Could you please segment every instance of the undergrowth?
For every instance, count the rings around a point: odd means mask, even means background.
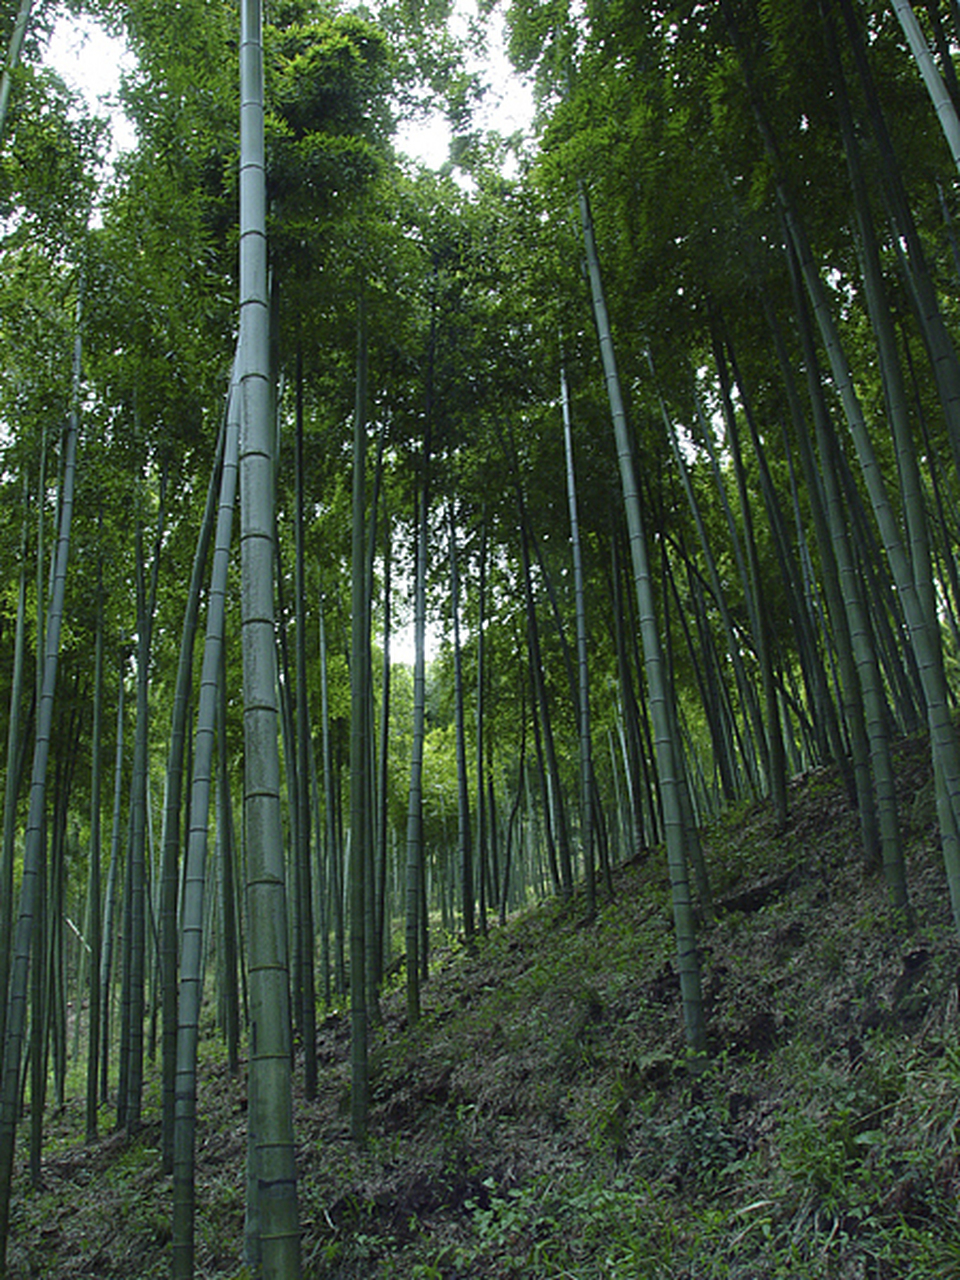
[[[777,833],[766,805],[742,806],[703,834],[718,904],[716,922],[701,929],[701,960],[712,1056],[706,1072],[687,1070],[671,922],[662,861],[656,853],[615,873],[615,896],[588,921],[582,899],[545,905],[493,930],[473,948],[452,947],[424,989],[423,1017],[408,1026],[401,989],[385,997],[372,1049],[370,1142],[360,1151],[349,1140],[348,1016],[335,1009],[319,1020],[320,1095],[315,1103],[295,1098],[304,1268],[306,1280],[479,1280],[491,1276],[724,1280],[917,1280],[960,1275],[960,1034],[957,981],[960,953],[950,919],[939,848],[929,821],[912,824],[908,857],[914,928],[889,908],[882,882],[862,872],[855,817],[829,770],[793,784],[789,828]],[[11,1280],[167,1275],[171,1187],[158,1171],[156,1121],[131,1145],[118,1134],[84,1147],[81,1106],[72,1102],[55,1118],[42,1191],[17,1190]],[[229,1076],[223,1054],[210,1047],[202,1054],[198,1144],[198,1275],[211,1280],[241,1279],[245,1084]],[[905,805],[918,793],[921,751],[905,744],[899,763]]]

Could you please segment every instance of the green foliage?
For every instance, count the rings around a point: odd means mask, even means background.
[[[268,92],[276,110],[297,138],[312,133],[349,133],[362,131],[384,93],[388,53],[383,35],[376,27],[354,14],[345,14],[319,21],[290,23],[279,21],[267,31],[265,57],[269,71]]]
[[[775,197],[779,175],[792,185],[831,293],[892,491],[899,486],[885,424],[885,388],[866,314],[819,10],[793,3],[649,6],[516,0],[507,13],[514,62],[537,77],[542,117],[537,156],[475,128],[478,82],[448,26],[450,3],[403,0],[345,14],[310,0],[277,0],[266,24],[272,266],[278,292],[280,562],[290,568],[292,373],[300,357],[305,380],[308,596],[324,599],[334,758],[348,732],[348,454],[358,290],[364,289],[370,326],[372,423],[385,441],[378,533],[390,526],[399,575],[409,574],[409,535],[423,439],[430,439],[434,502],[454,500],[462,528],[466,681],[477,688],[479,527],[489,538],[486,650],[487,753],[501,825],[520,796],[512,851],[520,901],[544,884],[541,794],[536,779],[518,534],[520,497],[537,544],[534,587],[563,792],[576,793],[576,727],[561,632],[571,633],[572,595],[556,395],[561,357],[571,384],[587,579],[597,784],[608,827],[634,842],[628,794],[644,790],[641,765],[620,748],[630,679],[643,713],[647,702],[632,606],[612,590],[611,552],[623,533],[612,440],[568,204],[580,178],[591,188],[644,505],[660,559],[654,581],[698,812],[710,810],[724,762],[740,800],[705,837],[715,891],[725,897],[771,873],[766,778],[746,705],[759,679],[759,645],[720,496],[728,496],[738,537],[755,528],[758,596],[774,636],[777,697],[796,771],[825,758],[820,705],[805,680],[811,660],[831,670],[837,620],[825,618],[806,651],[794,626],[790,564],[804,565],[801,595],[819,620],[823,551],[811,543],[809,495],[800,488],[781,534],[761,495],[761,445],[776,494],[790,494],[792,450],[809,427],[803,387],[796,419],[783,378],[803,367]],[[626,916],[613,903],[585,926],[579,898],[524,921],[537,954],[506,982],[458,969],[471,998],[452,1010],[432,1116],[451,1110],[435,1144],[448,1192],[457,1172],[465,1238],[418,1271],[664,1275],[682,1265],[699,1275],[839,1273],[867,1238],[878,1268],[949,1267],[957,1240],[934,1223],[942,1161],[953,1157],[946,1097],[957,1070],[953,1048],[896,1066],[897,1045],[872,1040],[856,1070],[783,1056],[797,1096],[768,1128],[746,1137],[721,1080],[764,1072],[802,1011],[803,998],[778,996],[785,966],[805,967],[860,1016],[886,958],[855,964],[839,929],[808,939],[803,920],[832,882],[811,856],[811,825],[792,827],[778,846],[776,876],[794,867],[809,876],[789,910],[770,900],[764,961],[741,984],[739,963],[708,967],[719,1008],[731,989],[744,1006],[717,1030],[728,1059],[695,1093],[676,1048],[666,877],[650,863],[643,909]],[[134,1],[121,14],[138,61],[122,92],[140,138],[99,197],[101,219],[80,251],[104,136],[53,77],[30,64],[19,72],[0,160],[2,563],[17,566],[24,487],[30,530],[54,513],[58,430],[69,404],[69,354],[81,256],[85,257],[84,466],[56,753],[66,763],[69,725],[84,722],[92,616],[101,558],[107,597],[111,697],[117,696],[116,649],[132,635],[131,512],[153,519],[163,475],[170,505],[161,558],[151,709],[154,762],[161,761],[182,596],[236,334],[236,5],[229,0]],[[935,192],[955,211],[936,128],[885,8],[861,4],[872,62],[924,243],[954,326],[948,231]],[[514,1181],[477,1154],[477,1135],[497,1119],[480,1094],[454,1082],[464,1040],[477,1028],[504,1052],[537,1062],[515,1068],[513,1103],[544,1125],[579,1129],[585,1166],[576,1176]],[[454,933],[456,775],[448,647],[431,665],[425,785],[431,921]],[[901,246],[888,236],[881,248],[904,357],[913,365],[914,424],[936,504],[956,505],[956,476],[936,462],[950,447],[897,259]],[[440,102],[459,133],[450,165],[438,176],[398,165],[389,145],[394,118],[427,102]],[[851,477],[846,486],[892,699],[906,647]],[[317,1264],[371,1269],[401,1243],[402,1231],[353,1206]],[[386,799],[392,831],[405,830],[411,694],[409,673],[395,673]],[[728,633],[664,439],[660,396],[678,428],[735,639]],[[725,341],[741,363],[735,396],[749,511],[739,509],[729,427],[720,425],[718,346]],[[883,1007],[884,1026],[926,1013],[949,966],[939,959],[922,985]],[[905,787],[904,832],[929,838],[935,815],[931,782]],[[388,1106],[441,1022],[425,1016],[424,1035],[401,1065],[385,1060],[375,1086]],[[15,572],[0,583],[0,706],[5,719]],[[229,770],[238,788],[241,769],[238,653],[230,646]],[[445,625],[448,591],[442,541],[431,531],[431,613]],[[86,839],[88,753],[78,751],[68,822]],[[854,928],[899,945],[902,926],[874,904]],[[318,641],[314,610],[308,620],[310,718],[320,726]],[[880,1188],[917,1178],[916,1203],[897,1218]],[[722,926],[747,949],[756,937],[756,911],[745,906]],[[823,770],[802,784],[825,807],[836,802],[836,774]],[[844,47],[859,136],[870,139],[861,90]],[[870,197],[881,210],[884,192],[870,141],[865,156]],[[903,1134],[917,1128],[932,1138],[913,1169]],[[759,103],[779,141],[776,162],[755,128]],[[773,1020],[772,1044],[757,1044],[748,1033],[755,1012]],[[507,941],[480,945],[482,965],[506,965]],[[730,679],[730,644],[742,655],[748,688]],[[82,848],[67,866],[74,896],[87,858]],[[944,613],[956,606],[948,577],[936,585]],[[771,343],[771,318],[785,337],[783,368]],[[567,1093],[588,1074],[598,1083],[573,1103]],[[662,1201],[686,1216],[681,1231],[664,1220]],[[37,475],[42,442],[49,450],[43,492]],[[716,475],[703,431],[716,433]],[[952,551],[947,515],[939,555]]]
[[[387,48],[382,34],[369,23],[351,14],[269,29],[265,36],[266,90],[271,109],[266,120],[268,147],[268,182],[273,200],[281,206],[277,229],[282,237],[293,234],[303,237],[319,217],[338,209],[342,218],[345,204],[356,198],[378,173],[390,120],[385,114],[388,60]],[[283,226],[291,218],[299,230]]]
[[[74,248],[85,230],[93,197],[96,168],[106,146],[106,124],[83,113],[77,96],[69,92],[53,72],[22,67],[19,71],[0,157],[0,216],[5,224],[0,246],[4,248],[29,243],[60,256]]]

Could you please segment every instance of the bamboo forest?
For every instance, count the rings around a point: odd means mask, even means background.
[[[0,903],[0,1276],[198,1276],[282,1280],[303,1276],[907,1277],[960,1275],[958,1212],[960,1042],[946,1012],[923,1064],[890,1047],[866,959],[840,1045],[847,1099],[764,1122],[754,1086],[718,1085],[729,1065],[774,1054],[793,1018],[774,994],[727,1036],[716,994],[740,963],[722,940],[762,904],[731,888],[758,814],[783,852],[762,878],[764,911],[779,893],[810,893],[812,857],[799,838],[814,783],[850,828],[837,875],[873,903],[857,924],[915,994],[915,973],[960,965],[960,83],[960,6],[953,0],[681,0],[368,0],[0,0],[0,725],[5,730]],[[524,1178],[489,1137],[510,1106],[487,1104],[465,1037],[434,1070],[424,1038],[455,1010],[521,987],[496,966],[515,948],[546,966],[545,915],[612,973],[611,925],[630,875],[649,877],[656,961],[632,960],[642,999],[583,984],[575,1006],[520,1014],[551,1049],[554,1131],[579,1113],[563,1092],[601,1061],[600,1039],[648,1016],[661,1045],[627,1056],[582,1113],[601,1182]],[[73,1161],[68,1199],[92,1201],[135,1160],[148,1254],[120,1261],[76,1235],[56,1269],[36,1196]],[[52,35],[80,23],[126,50],[112,105],[70,86],[49,57]],[[439,1173],[383,1191],[406,1148],[414,1082],[431,1104]],[[884,1116],[952,1095],[953,1119],[916,1123],[940,1144],[917,1174]],[[737,1201],[708,1260],[705,1222],[775,1146],[782,1183]],[[232,1100],[238,1156],[210,1208],[216,1093]],[[533,99],[530,126],[501,131],[487,109],[519,87]],[[765,936],[771,966],[817,931],[780,915]],[[449,1200],[451,1244],[404,1254]],[[489,1014],[502,1079],[522,1033]],[[418,133],[440,126],[446,142],[436,164],[410,154]],[[686,1193],[687,1227],[636,1215]],[[309,1169],[334,1143],[344,1190]],[[901,1191],[850,1199],[869,1174]],[[797,1075],[841,1070],[823,1047]],[[910,843],[923,805],[925,862]],[[900,1062],[899,1084],[866,1087]]]

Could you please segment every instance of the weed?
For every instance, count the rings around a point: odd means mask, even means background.
[[[781,1166],[802,1190],[812,1190],[831,1211],[846,1205],[862,1159],[862,1150],[857,1141],[854,1113],[847,1107],[841,1107],[826,1114],[804,1111],[791,1112],[784,1120],[778,1142]]]
[[[842,972],[845,961],[845,955],[842,940],[831,935],[822,940],[817,950],[816,960],[828,977],[836,977]]]

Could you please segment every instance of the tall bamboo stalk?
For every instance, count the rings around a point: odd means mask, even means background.
[[[587,194],[581,182],[578,194],[589,280],[616,443],[629,536],[651,711],[654,723],[657,765],[661,790],[672,897],[685,1030],[690,1051],[699,1058],[705,1051],[706,1035],[693,907],[689,887],[686,840],[680,794],[679,759],[680,744],[674,740],[674,719],[666,700],[673,695],[667,680],[657,620],[650,568],[626,415],[623,402]]]
[[[460,873],[463,932],[468,943],[473,940],[476,931],[474,877],[468,785],[466,762],[465,717],[460,629],[460,596],[455,514],[452,500],[448,505],[448,531],[451,607],[453,630],[454,681],[458,808],[458,842],[460,857]]]
[[[32,8],[32,0],[21,0],[16,20],[11,34],[0,82],[0,142],[3,137],[12,84],[12,76],[18,64]]]
[[[203,957],[205,880],[213,764],[222,662],[227,576],[239,460],[239,406],[232,396],[232,411],[228,413],[200,685],[190,807],[190,820],[181,911],[181,950],[175,1100],[173,1196],[172,1271],[175,1280],[187,1280],[194,1275],[194,1166],[196,1123],[196,1066],[204,972]],[[226,769],[226,760],[220,760],[221,773]]]
[[[361,292],[357,322],[357,351],[353,449],[351,603],[350,839],[349,894],[350,918],[351,1081],[351,1133],[359,1144],[366,1140],[369,1101],[368,1074],[367,926],[368,837],[372,830],[369,809],[369,739],[368,735],[369,639],[365,541],[366,498],[367,370],[366,323]]]
[[[892,6],[903,30],[937,116],[955,164],[960,170],[960,123],[955,106],[937,68],[925,36],[908,0],[891,0]]]
[[[177,977],[179,940],[177,915],[182,828],[184,760],[193,666],[194,646],[198,622],[202,582],[215,522],[226,425],[222,421],[217,444],[215,464],[211,471],[205,506],[193,559],[182,624],[167,757],[160,882],[160,945],[162,1025],[162,1122],[161,1141],[162,1163],[165,1172],[172,1173],[177,1033]]]
[[[7,1036],[3,1051],[3,1072],[0,1087],[0,1277],[6,1276],[6,1256],[15,1141],[20,1097],[19,1084],[26,1029],[26,1014],[31,956],[40,898],[47,774],[73,509],[79,422],[79,390],[81,347],[79,324],[73,355],[74,399],[64,438],[64,455],[58,536],[55,556],[51,600],[47,616],[42,685],[38,709],[28,819],[25,834],[19,912],[14,935],[7,1020]]]
[[[594,809],[593,797],[591,731],[586,620],[582,557],[575,476],[570,398],[565,366],[561,365],[561,399],[571,543],[574,573],[578,684],[578,727],[581,801],[581,837],[585,874],[587,915],[592,918],[596,911],[596,883],[593,847]]]
[[[250,1021],[246,1262],[262,1280],[292,1280],[300,1275],[300,1245],[293,1133],[286,893],[281,819],[276,657],[274,619],[275,438],[271,391],[267,264],[262,23],[260,0],[243,0],[241,7],[240,80],[240,323],[238,373],[241,400],[240,523],[245,762],[245,819]]]

